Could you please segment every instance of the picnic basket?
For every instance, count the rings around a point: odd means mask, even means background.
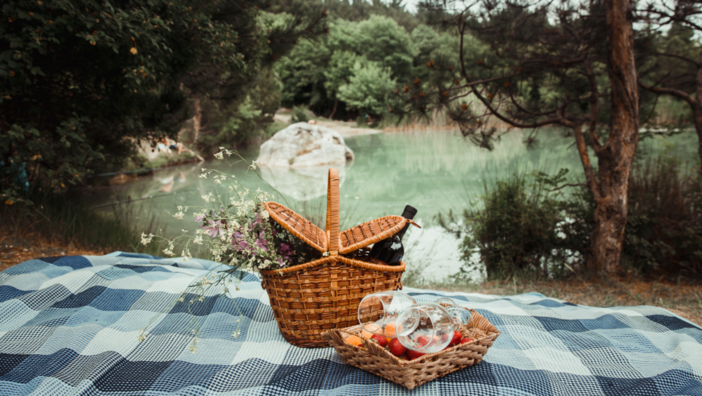
[[[460,330],[464,337],[474,338],[471,342],[454,346],[439,352],[425,355],[412,361],[404,360],[393,355],[386,349],[381,347],[376,343],[364,340],[364,346],[357,346],[346,343],[345,339],[352,335],[360,336],[362,328],[359,324],[345,329],[336,329],[325,332],[324,336],[339,354],[344,362],[403,386],[410,390],[427,382],[472,365],[480,363],[490,347],[501,333],[486,319],[471,308],[471,319],[468,325],[464,325]]]
[[[321,336],[324,331],[351,326],[358,323],[357,316],[358,305],[365,295],[381,291],[402,289],[401,276],[405,269],[404,261],[396,266],[377,264],[345,257],[350,253],[382,240],[397,233],[410,221],[401,216],[386,216],[357,226],[339,233],[339,177],[337,168],[330,168],[329,172],[327,196],[326,231],[322,230],[295,212],[275,202],[268,202],[264,204],[272,219],[294,235],[323,254],[322,258],[306,263],[278,270],[261,270],[262,286],[268,293],[273,313],[283,337],[291,344],[301,347],[329,347],[328,341]]]

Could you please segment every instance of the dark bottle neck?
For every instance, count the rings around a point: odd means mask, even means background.
[[[410,224],[408,223],[396,234],[400,239],[404,239],[403,238],[405,234],[409,228]]]
[[[402,214],[401,216],[405,218],[410,220],[413,219],[417,212],[417,209],[409,205],[407,205],[404,209]],[[402,239],[409,228],[410,224],[411,223],[407,223],[403,228],[401,231],[396,234],[400,239]]]

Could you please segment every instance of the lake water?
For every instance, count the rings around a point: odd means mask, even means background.
[[[556,130],[541,130],[537,142],[528,148],[523,142],[530,131],[514,130],[504,135],[492,152],[478,148],[455,132],[384,133],[346,138],[346,143],[355,153],[355,162],[340,168],[341,230],[389,214],[399,215],[407,203],[418,208],[417,220],[423,227],[422,231],[412,227],[405,244],[408,266],[426,266],[421,275],[428,279],[440,280],[458,271],[461,265],[455,237],[436,226],[435,215],[449,211],[460,212],[485,191],[485,185],[490,186],[516,172],[527,174],[535,170],[553,174],[561,168],[567,168],[572,182],[583,180],[581,163],[574,145],[574,138]],[[91,204],[96,206],[129,200],[129,204],[103,206],[99,209],[111,212],[117,208],[139,214],[135,218],[137,227],[145,228],[152,221],[162,224],[164,236],[176,236],[184,229],[192,233],[196,226],[189,215],[182,220],[172,218],[177,206],[207,206],[200,196],[212,191],[227,197],[228,191],[214,184],[212,179],[199,179],[201,168],[218,169],[235,175],[245,187],[273,192],[272,186],[284,196],[279,201],[314,221],[321,222],[326,210],[327,167],[300,170],[260,169],[263,180],[244,163],[231,157],[221,161],[215,160],[200,164],[162,170],[126,185],[100,189],[90,198]],[[652,154],[664,152],[678,158],[695,158],[697,141],[693,132],[665,139],[659,138],[648,139],[641,144],[638,151]],[[250,162],[256,159],[259,149],[253,148],[240,153]]]

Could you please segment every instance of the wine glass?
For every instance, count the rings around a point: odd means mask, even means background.
[[[451,317],[455,327],[454,331],[460,331],[461,326],[465,326],[467,330],[472,319],[472,315],[471,311],[460,306],[457,305],[446,308],[448,312]]]
[[[457,306],[457,305],[451,298],[445,297],[440,297],[433,302],[435,303],[444,306],[444,304],[446,305],[445,308],[447,308],[453,306]]]
[[[414,299],[405,293],[397,291],[384,291],[367,295],[362,300],[358,308],[358,320],[364,331],[363,334],[367,339],[371,337],[365,333],[378,334],[390,338],[396,338],[396,322],[399,315],[404,311],[416,303]]]
[[[455,325],[450,314],[445,308],[438,304],[434,303],[420,303],[412,306],[405,310],[397,319],[397,337],[401,344],[409,349],[424,353],[434,353],[442,350],[451,342],[454,331]]]

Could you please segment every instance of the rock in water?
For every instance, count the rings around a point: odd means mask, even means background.
[[[293,168],[327,165],[341,165],[354,159],[353,151],[347,147],[342,136],[334,130],[321,126],[313,125],[306,123],[295,123],[278,132],[261,146],[259,156],[255,163],[259,166]]]

